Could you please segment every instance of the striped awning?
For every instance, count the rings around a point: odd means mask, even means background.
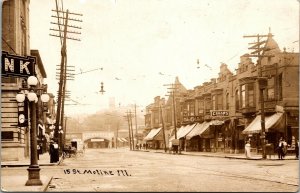
[[[265,132],[269,132],[271,130],[278,130],[283,129],[284,123],[283,117],[283,113],[276,113],[268,117],[267,115],[265,118]],[[260,133],[261,131],[261,115],[257,115],[255,119],[242,131],[242,134],[247,134]]]
[[[193,129],[196,125],[196,123],[191,125],[181,126],[177,131],[177,139],[183,138],[184,137],[193,130]],[[174,135],[168,140],[172,141],[171,140],[175,139],[175,135]]]
[[[191,132],[187,134],[186,139],[189,140],[193,137],[199,135],[199,136],[205,131],[209,128],[210,122],[202,122],[204,123],[199,124],[201,123],[197,123],[197,124]]]
[[[153,140],[156,135],[160,132],[161,128],[156,128],[158,129],[152,129],[148,134],[143,140],[147,141],[152,140]]]

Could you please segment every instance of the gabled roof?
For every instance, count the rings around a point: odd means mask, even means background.
[[[176,95],[180,95],[184,93],[187,93],[187,89],[183,86],[181,82],[180,82],[178,77],[176,77],[175,80],[175,82],[174,82],[176,89],[177,87],[176,91]],[[171,93],[167,100],[166,105],[172,105],[172,99],[173,101],[172,97],[173,97],[172,93]]]
[[[277,53],[280,53],[281,51],[276,41],[272,38],[274,36],[270,33],[269,32],[268,37],[265,44],[263,54],[269,55]]]

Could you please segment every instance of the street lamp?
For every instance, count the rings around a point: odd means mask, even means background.
[[[16,98],[17,102],[21,103],[25,101],[25,97],[27,94],[27,98],[29,102],[30,114],[30,127],[31,125],[30,132],[30,165],[28,169],[28,179],[25,185],[28,186],[35,186],[42,185],[42,183],[40,179],[40,169],[38,164],[37,153],[37,141],[36,128],[37,124],[36,117],[36,104],[38,101],[38,97],[36,93],[34,93],[38,90],[43,90],[43,88],[35,88],[38,82],[37,78],[34,76],[30,76],[27,80],[27,82],[29,86],[29,91],[26,89],[21,89],[21,92],[16,95]],[[45,93],[43,93],[40,97],[41,101],[44,102],[48,102],[49,100],[49,95]],[[26,92],[22,92],[22,91],[22,90]]]

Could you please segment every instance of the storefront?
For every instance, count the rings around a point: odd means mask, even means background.
[[[285,114],[280,112],[278,112],[268,116],[265,116],[265,127],[266,139],[266,143],[270,143],[274,145],[274,147],[276,147],[279,139],[280,137],[284,137],[285,129],[284,130],[285,124]],[[257,152],[260,152],[262,148],[261,137],[261,115],[257,115],[256,117],[242,132],[245,136],[245,140],[250,140],[250,142],[251,148],[255,148]]]
[[[160,149],[164,148],[164,144],[162,128],[158,128],[156,129],[152,129],[143,140],[144,141],[146,142],[148,148],[151,149]]]
[[[202,137],[201,136],[209,127],[209,122],[204,122],[202,123],[197,123],[191,132],[186,135],[187,145],[187,151],[205,151],[206,147],[205,139]],[[209,144],[208,142],[207,144]],[[209,148],[209,145],[208,146]]]
[[[187,150],[187,146],[189,145],[186,140],[186,135],[190,133],[193,130],[197,123],[193,123],[195,124],[182,126],[178,129],[176,135],[177,133],[177,139],[179,139],[179,146],[181,151],[185,151]],[[175,139],[175,135],[174,135],[168,140],[171,141],[174,139]]]

